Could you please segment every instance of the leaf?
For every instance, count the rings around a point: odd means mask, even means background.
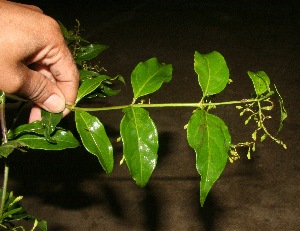
[[[104,85],[102,86],[101,87],[101,91],[104,97],[111,96],[113,96],[118,94],[122,91],[119,89],[115,90],[105,85]]]
[[[90,60],[96,57],[103,51],[109,47],[104,45],[98,44],[88,44],[90,45],[80,47],[76,57],[75,59],[76,63],[81,64],[82,62],[83,61]]]
[[[108,76],[104,75],[99,75],[98,77],[91,79],[87,79],[80,85],[75,103],[76,104],[83,98],[87,95],[91,93],[100,86],[103,81],[109,78]]]
[[[280,106],[281,116],[279,128],[277,133],[279,133],[283,127],[284,120],[285,120],[288,116],[286,109],[285,109],[283,100],[276,86],[274,85],[276,91],[278,95],[279,99]]]
[[[25,133],[32,133],[42,135],[44,134],[44,130],[45,130],[43,125],[41,121],[34,121],[34,122],[27,124],[25,124],[21,125],[14,129],[9,130],[7,134],[7,138],[9,139],[13,139],[18,136]]]
[[[263,94],[267,91],[270,92],[270,86],[269,88],[270,82],[270,80],[266,73],[263,71],[259,71],[255,73],[250,71],[247,71],[248,75],[251,79],[253,83],[255,91],[257,96],[259,96]]]
[[[47,133],[48,132],[50,134],[55,131],[57,124],[61,121],[62,117],[62,113],[52,113],[45,110],[42,110],[41,113],[42,118],[41,122],[45,129],[48,129]]]
[[[16,139],[17,141],[21,142],[21,144],[28,147],[32,149],[55,150],[62,150],[68,148],[74,148],[79,146],[79,143],[70,131],[60,130],[56,130],[54,134],[51,138],[52,138],[57,142],[55,143],[50,143],[45,137],[32,134],[26,134],[21,136]]]
[[[42,109],[41,114],[42,118],[41,122],[44,128],[44,135],[48,142],[52,143],[56,143],[56,140],[51,137],[51,134],[55,131],[57,124],[61,121],[62,117],[62,112],[60,113],[52,113]]]
[[[20,208],[12,209],[11,209],[7,212],[3,213],[2,218],[4,219],[8,217],[12,217],[12,215],[18,213],[18,212],[22,212],[23,208],[21,206]]]
[[[37,222],[37,227],[41,229],[43,231],[47,231],[48,230],[47,227],[47,222],[45,220],[35,219]]]
[[[228,152],[230,148],[231,138],[227,127],[223,121],[219,117],[210,114],[203,110],[197,110],[192,116],[189,121],[187,129],[187,139],[190,146],[195,150],[196,154],[196,167],[198,172],[201,176],[200,187],[200,202],[202,207],[208,194],[213,185],[223,171],[226,165],[228,157]]]
[[[26,221],[27,220],[33,223],[33,226],[31,230],[29,231],[33,231],[36,230],[37,226],[40,230],[44,231],[47,231],[48,230],[47,227],[47,222],[45,220],[41,220],[34,217],[35,216],[28,215],[30,216],[26,217]]]
[[[198,81],[203,93],[204,97],[216,94],[221,92],[226,86],[229,81],[229,71],[225,60],[223,56],[219,53],[215,51],[207,54],[201,54],[196,51],[194,57],[194,69],[198,76]]]
[[[6,192],[5,197],[4,213],[2,215],[0,219],[0,224],[6,223],[10,223],[16,221],[23,220],[27,220],[33,222],[34,222],[34,227],[32,230],[36,230],[34,228],[38,227],[43,231],[47,231],[47,225],[46,221],[38,219],[31,215],[26,212],[21,202],[22,196],[15,197],[12,192]],[[0,187],[0,195],[2,195],[3,191]]]
[[[124,76],[118,75],[116,76],[111,79],[116,80],[117,80],[124,84],[125,86],[126,84],[125,79],[122,77]]]
[[[132,177],[136,182],[138,186],[144,187],[147,183],[155,167],[157,162],[158,140],[158,135],[156,127],[154,123],[145,109],[141,108],[128,107],[123,110],[125,114],[121,122],[120,127],[120,131],[123,143],[123,150],[126,163],[129,169],[130,173]]]
[[[83,144],[88,152],[95,155],[98,159],[102,167],[106,172],[108,174],[112,173],[114,161],[113,156],[113,148],[106,133],[103,125],[98,119],[98,118],[84,111],[79,110],[75,112],[75,119],[77,130],[81,138]]]
[[[152,58],[144,62],[141,62],[136,66],[131,75],[131,82],[133,89],[134,94],[134,98],[135,100],[140,97],[154,92],[158,90],[164,82],[168,82],[171,80],[172,76],[172,65],[170,64],[160,64],[157,60],[156,58]]]
[[[70,35],[66,27],[58,20],[59,21],[57,21],[59,25],[64,38],[68,41],[68,40],[70,36]]]
[[[57,124],[61,121],[62,115],[62,113],[51,113],[47,111],[43,110],[42,111],[42,120],[40,121],[36,121],[32,123],[26,124],[21,125],[14,129],[9,131],[7,135],[7,138],[11,140],[16,138],[17,136],[22,135],[27,133],[31,133],[40,135],[44,135],[48,141],[49,142],[55,143],[56,142],[51,136],[51,134],[55,131]]]
[[[26,218],[28,215],[24,209],[20,201],[23,198],[21,197],[15,197],[13,194],[13,192],[6,192],[5,197],[5,203],[3,209],[3,213],[1,217],[0,218],[0,224],[4,224],[3,223],[15,221]],[[3,193],[3,191],[1,187],[0,190],[1,196]]]
[[[7,158],[14,150],[15,149],[23,146],[25,145],[21,142],[16,140],[11,140],[5,143],[0,146],[0,158],[1,156]]]
[[[86,70],[79,70],[80,79],[81,81],[85,81],[87,79],[91,79],[95,77],[99,76],[99,73],[94,71]]]

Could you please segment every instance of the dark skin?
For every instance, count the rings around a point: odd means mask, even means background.
[[[42,10],[35,6],[16,3],[8,1],[0,0],[0,74],[0,89],[9,94],[15,94],[28,99],[35,103],[30,114],[29,122],[41,119],[41,108],[51,112],[63,112],[64,117],[70,111],[64,107],[66,104],[71,105],[75,102],[79,80],[79,76],[77,68],[61,33],[58,23],[50,17],[43,14]]]

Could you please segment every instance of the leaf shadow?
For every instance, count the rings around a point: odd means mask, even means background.
[[[215,230],[214,224],[216,222],[223,212],[222,208],[217,205],[219,204],[215,201],[212,190],[208,195],[206,199],[205,203],[203,207],[202,208],[199,201],[199,197],[195,198],[195,200],[197,200],[198,207],[197,205],[197,212],[199,216],[199,220],[201,220],[201,223],[204,224],[205,230],[206,231],[211,231]]]
[[[159,230],[159,224],[161,224],[160,217],[160,213],[161,209],[159,205],[160,205],[159,201],[154,189],[152,188],[150,184],[148,184],[145,189],[146,191],[145,197],[144,198],[142,202],[142,206],[145,214],[145,217],[144,226],[147,231],[152,231]]]
[[[158,136],[159,141],[158,156],[158,164],[157,162],[158,168],[160,164],[163,164],[165,157],[166,159],[169,153],[170,155],[170,151],[171,145],[170,147],[171,143],[172,145],[173,139],[172,135],[173,136],[171,132],[160,132]]]
[[[17,194],[27,197],[36,197],[41,199],[44,203],[54,205],[61,208],[70,209],[74,209],[83,208],[95,203],[95,198],[84,191],[81,187],[81,182],[85,179],[92,178],[97,174],[103,172],[98,163],[96,157],[88,154],[82,148],[77,148],[75,149],[56,152],[36,150],[31,150],[30,153],[25,153],[16,152],[11,155],[9,160],[10,166],[10,178],[13,182],[12,189],[17,192]]]
[[[125,212],[123,208],[121,198],[115,188],[108,184],[104,184],[103,186],[102,184],[100,189],[103,193],[104,200],[106,201],[106,206],[111,213],[116,217],[120,219],[125,219],[125,215],[124,214]]]

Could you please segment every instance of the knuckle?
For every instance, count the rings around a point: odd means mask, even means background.
[[[51,33],[56,36],[60,39],[62,38],[61,33],[60,27],[57,21],[51,17],[46,15],[43,16],[45,16],[45,20],[44,18],[43,22],[48,29],[51,30]]]

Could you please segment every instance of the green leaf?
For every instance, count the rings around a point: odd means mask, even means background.
[[[66,27],[58,20],[59,21],[57,21],[59,25],[64,38],[66,39],[64,40],[68,40],[70,36],[70,35]]]
[[[5,203],[3,209],[3,213],[0,219],[0,224],[2,224],[2,222],[15,221],[21,219],[26,218],[28,214],[26,212],[23,207],[21,203],[22,196],[16,197],[13,194],[13,192],[6,192],[5,197]],[[2,188],[1,187],[0,190],[1,196],[3,192]]]
[[[76,57],[75,58],[76,63],[81,64],[82,62],[83,61],[90,60],[96,57],[103,51],[109,47],[104,45],[98,44],[89,44],[89,45],[81,47],[80,47]]]
[[[26,212],[21,202],[22,196],[15,197],[12,192],[6,192],[5,197],[4,212],[0,218],[0,224],[17,221],[22,220],[26,220],[30,221],[34,223],[34,227],[30,230],[36,230],[33,228],[38,227],[43,231],[47,231],[47,225],[46,221],[38,219],[31,215]],[[0,194],[1,196],[3,191],[0,187]]]
[[[126,85],[125,79],[122,77],[124,76],[118,75],[114,77],[113,76],[112,80],[118,80],[119,81],[125,85]]]
[[[52,113],[42,109],[41,114],[42,118],[41,122],[44,128],[44,135],[48,142],[52,143],[56,143],[56,140],[51,137],[51,134],[55,131],[57,124],[61,121],[62,117],[62,112],[60,113]]]
[[[270,80],[266,73],[263,71],[259,71],[255,73],[250,71],[247,71],[248,75],[251,79],[253,83],[255,91],[257,96],[259,96],[263,94],[267,91],[270,92],[270,86],[269,88],[270,82]]]
[[[45,130],[43,125],[41,121],[35,121],[33,122],[28,124],[24,124],[17,127],[17,128],[9,130],[7,134],[7,138],[9,139],[13,139],[18,136],[25,133],[33,133],[37,134],[42,135],[44,134],[44,130]]]
[[[51,136],[51,134],[55,131],[57,124],[61,121],[62,115],[62,113],[51,113],[47,111],[43,110],[42,111],[42,120],[40,121],[36,121],[32,123],[26,124],[21,125],[14,129],[9,131],[7,135],[8,139],[14,139],[18,136],[28,133],[31,133],[40,135],[44,135],[48,141],[49,142],[55,143],[56,142]]]
[[[84,111],[79,110],[75,112],[75,120],[77,129],[80,136],[83,144],[88,152],[95,155],[98,159],[101,165],[108,175],[112,172],[114,162],[113,155],[113,148],[107,135],[104,127],[102,123],[98,119],[98,118]]]
[[[145,62],[141,62],[136,66],[131,75],[131,82],[133,89],[134,94],[134,98],[135,100],[140,97],[154,92],[158,90],[164,82],[168,82],[171,80],[172,76],[172,65],[170,64],[162,64],[158,62],[156,58],[151,58]]]
[[[61,121],[62,117],[62,112],[60,113],[52,113],[45,110],[42,110],[41,113],[42,118],[41,122],[44,127],[49,131],[46,131],[50,134],[55,131],[57,124]]]
[[[90,42],[81,37],[79,34],[75,34],[79,32],[75,32],[71,30],[69,32],[70,35],[68,39],[67,38],[67,42],[72,43],[70,42],[79,43],[83,42],[89,44]]]
[[[28,215],[24,209],[20,201],[23,198],[21,197],[15,197],[13,194],[13,192],[6,192],[5,197],[5,202],[2,215],[0,218],[0,224],[2,224],[8,222],[16,221],[18,220],[27,218]],[[0,190],[1,196],[3,192],[2,188],[1,187]]]
[[[2,218],[5,219],[7,217],[11,217],[13,213],[14,214],[15,214],[19,212],[22,212],[23,208],[19,207],[21,208],[11,209],[8,211],[4,213],[3,212]]]
[[[80,79],[81,81],[85,81],[87,79],[91,79],[95,77],[99,76],[99,73],[94,71],[86,70],[79,70]]]
[[[45,220],[35,219],[35,220],[37,223],[37,227],[39,228],[43,231],[47,231],[48,230],[47,227],[47,222]]]
[[[139,186],[144,187],[147,183],[155,167],[157,162],[158,140],[158,135],[156,127],[154,123],[145,109],[141,108],[128,107],[123,110],[125,114],[121,122],[120,127],[120,131],[123,143],[123,150],[126,163],[129,169],[130,173],[132,177],[136,182]]]
[[[187,139],[190,146],[195,150],[196,154],[196,167],[198,172],[201,176],[200,187],[200,202],[202,207],[208,194],[213,185],[223,171],[226,165],[228,157],[228,152],[230,148],[231,138],[226,125],[219,117],[210,114],[203,110],[197,110],[192,116],[189,121],[187,129]]]
[[[78,31],[68,30],[67,29],[59,20],[58,23],[59,25],[64,38],[67,44],[68,45],[73,42],[76,42],[77,44],[77,45],[81,42],[89,43],[89,42],[81,37],[78,33]],[[78,25],[79,27],[79,24]],[[79,31],[79,28],[78,29]]]
[[[216,94],[221,92],[226,86],[229,81],[229,71],[225,60],[223,56],[219,53],[215,51],[207,54],[201,54],[196,51],[194,57],[194,69],[198,76],[198,81],[203,93],[204,97]]]
[[[52,137],[51,138],[56,141],[56,143],[52,143],[48,142],[47,138],[45,137],[32,134],[26,134],[21,136],[17,138],[17,141],[21,142],[21,144],[28,147],[32,149],[55,150],[62,150],[68,148],[74,148],[79,146],[79,143],[70,131],[60,130],[56,130]]]
[[[101,93],[102,93],[104,97],[111,96],[113,96],[118,94],[122,91],[119,89],[115,90],[105,85],[101,86]]]
[[[15,149],[21,147],[25,146],[24,145],[22,142],[15,140],[9,140],[9,141],[5,143],[0,146],[0,158],[1,156],[7,158],[14,150]]]
[[[91,93],[100,86],[103,81],[109,78],[108,76],[104,75],[99,75],[98,77],[90,79],[86,79],[80,86],[78,90],[77,99],[76,98],[75,104],[76,104],[83,98],[87,95]]]
[[[280,106],[281,116],[279,128],[277,133],[279,133],[283,127],[284,120],[285,120],[288,116],[286,109],[285,109],[283,100],[276,86],[274,85],[276,91],[278,95],[279,99]]]

